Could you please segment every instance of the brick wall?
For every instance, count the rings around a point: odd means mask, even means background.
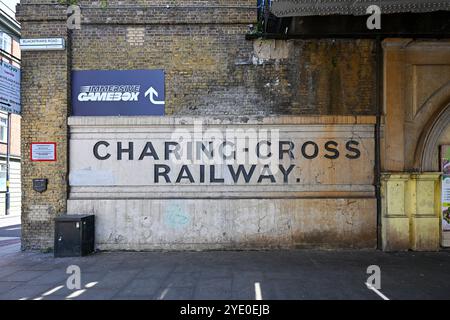
[[[100,69],[121,69],[164,68],[166,72],[167,115],[280,115],[323,114],[375,114],[375,76],[374,41],[367,40],[294,40],[285,45],[288,55],[279,57],[277,45],[285,41],[265,41],[257,48],[253,41],[246,40],[244,36],[248,31],[248,25],[254,22],[253,17],[241,23],[228,23],[219,19],[215,24],[207,23],[179,24],[165,21],[160,24],[134,24],[134,17],[120,24],[111,23],[100,25],[88,24],[73,32],[73,69],[79,70]],[[83,13],[85,21],[104,23],[95,13],[87,10]],[[260,58],[258,50],[274,46],[272,56]]]
[[[68,56],[66,51],[44,51],[40,52],[22,52],[22,183],[22,249],[39,249],[53,247],[53,217],[66,211],[67,177],[67,150],[68,82]],[[22,21],[22,38],[51,37],[62,37],[67,38],[67,31],[64,10],[55,10],[52,20],[46,20],[36,19],[23,13],[24,4],[19,9],[18,16]],[[58,163],[38,163],[30,161],[30,146],[32,142],[57,142]],[[40,194],[33,191],[32,182],[33,178],[49,178],[49,187],[47,192]],[[46,10],[54,12],[52,6],[45,6]],[[41,12],[42,8],[35,12]]]
[[[67,129],[69,82],[69,70],[108,69],[142,69],[163,68],[166,72],[166,114],[173,115],[250,116],[316,114],[375,114],[375,74],[374,43],[369,40],[333,40],[253,41],[244,39],[250,24],[256,24],[256,1],[203,0],[167,1],[108,1],[108,8],[101,8],[100,1],[80,1],[83,16],[81,29],[68,32],[65,23],[65,6],[56,5],[57,1],[23,0],[18,10],[18,18],[22,24],[23,38],[42,37],[65,37],[72,45],[68,52],[23,52],[23,120],[22,129],[23,175],[23,249],[52,247],[53,227],[52,217],[66,211],[67,185]],[[32,163],[28,160],[30,143],[38,140],[58,142],[58,163]],[[32,190],[32,178],[49,178],[49,190],[41,195]]]

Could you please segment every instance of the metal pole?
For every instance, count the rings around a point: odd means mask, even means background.
[[[383,93],[383,62],[384,64],[383,55],[383,51],[380,37],[376,37],[376,42],[376,110],[375,143],[375,175],[376,183],[375,181],[377,208],[377,249],[382,250],[382,210],[381,187],[381,169],[382,171],[381,162],[381,123],[383,111],[382,101]]]
[[[269,4],[270,4],[269,0],[265,0],[264,3],[264,33],[266,33],[268,32],[269,14]]]
[[[11,113],[8,112],[7,127],[7,145],[6,166],[6,184],[5,205],[5,214],[8,215],[10,214],[10,137],[11,117]]]

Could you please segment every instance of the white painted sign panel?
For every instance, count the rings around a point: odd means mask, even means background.
[[[71,214],[87,212],[97,215],[96,245],[103,250],[201,249],[288,247],[301,244],[363,248],[376,246],[376,203],[374,182],[374,122],[354,123],[360,120],[350,117],[337,119],[340,123],[332,124],[316,117],[218,118],[169,117],[70,117],[68,121],[70,128],[70,191],[67,211]]]
[[[157,124],[158,120],[151,118],[103,118],[75,117],[70,120],[71,131],[70,150],[70,175],[71,197],[101,197],[105,198],[124,197],[150,198],[185,197],[193,198],[202,197],[220,198],[225,197],[269,197],[343,196],[373,196],[374,148],[373,125],[336,125],[332,127],[322,125],[270,124],[246,123],[207,125],[186,122],[179,125]],[[167,118],[158,121],[171,121]]]

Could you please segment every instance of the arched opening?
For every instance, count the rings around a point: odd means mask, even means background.
[[[419,146],[422,144],[422,149],[420,161],[420,171],[425,172],[434,172],[439,171],[439,148],[441,144],[446,143],[443,139],[448,135],[447,131],[450,131],[450,104],[448,104],[437,117],[433,120],[426,133],[423,139],[421,138]]]
[[[440,170],[439,147],[444,144],[450,144],[450,95],[446,95],[445,99],[439,99],[440,105],[437,110],[427,123],[423,130],[416,148],[415,159],[415,167],[422,172],[437,172]]]
[[[416,151],[416,164],[418,164],[417,168],[422,172],[426,173],[431,172],[440,172],[441,168],[440,150],[442,145],[450,145],[450,101],[447,101],[429,121],[422,132]],[[441,229],[440,239],[441,243],[441,246],[446,247],[450,245],[450,232],[446,232]]]

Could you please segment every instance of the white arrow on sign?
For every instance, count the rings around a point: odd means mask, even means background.
[[[151,87],[146,91],[145,96],[145,97],[149,96],[150,101],[152,104],[159,105],[164,105],[165,103],[165,101],[156,101],[154,98],[155,96],[158,97],[158,92],[152,87]]]

